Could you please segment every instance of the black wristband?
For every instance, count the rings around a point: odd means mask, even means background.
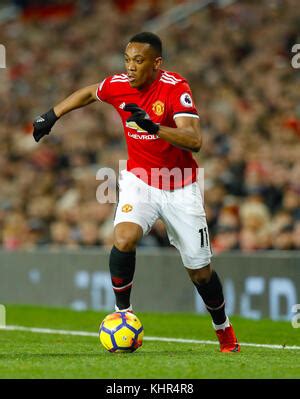
[[[59,116],[58,118],[54,111],[54,108],[52,108],[44,115],[48,115],[47,116],[50,122],[52,122],[54,124],[59,118]]]

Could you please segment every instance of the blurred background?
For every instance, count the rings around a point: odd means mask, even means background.
[[[1,1],[0,16],[0,42],[6,46],[7,68],[1,70],[0,107],[0,243],[6,249],[12,250],[44,246],[77,248],[83,246],[103,245],[109,247],[112,243],[114,204],[98,204],[94,198],[99,182],[94,177],[100,167],[118,168],[118,159],[127,159],[121,124],[113,108],[98,103],[69,114],[57,123],[52,134],[37,145],[31,136],[33,119],[79,88],[99,82],[105,77],[123,71],[123,50],[130,36],[142,30],[153,30],[161,36],[164,46],[164,68],[181,74],[189,80],[201,119],[204,141],[202,151],[195,156],[205,171],[205,203],[212,244],[215,254],[234,249],[247,252],[270,249],[300,250],[300,108],[299,71],[291,67],[292,45],[300,41],[300,11],[296,0],[234,1],[195,1],[121,0],[49,1],[25,0]],[[141,246],[170,246],[163,224],[158,221],[149,236],[142,239]]]
[[[215,254],[214,263],[223,279],[228,311],[252,318],[289,319],[292,304],[299,302],[300,222],[300,71],[292,66],[292,46],[300,41],[300,8],[297,0],[186,1],[182,0],[80,0],[74,1],[0,0],[0,43],[5,45],[7,67],[0,69],[0,243],[2,249],[0,253],[0,302],[42,303],[76,308],[112,309],[114,301],[107,265],[107,257],[112,244],[115,204],[99,204],[96,200],[96,190],[100,183],[96,178],[97,171],[104,166],[118,170],[118,161],[127,159],[122,127],[115,109],[99,102],[67,115],[58,122],[50,135],[37,144],[32,137],[32,120],[79,88],[102,81],[104,77],[123,71],[123,51],[130,37],[140,31],[154,31],[162,37],[164,48],[164,69],[180,73],[189,80],[200,116],[203,134],[203,148],[194,156],[205,171],[205,204],[212,246]],[[179,254],[170,246],[163,223],[158,220],[149,235],[142,240],[134,294],[140,310],[204,311],[188,280],[178,271],[181,266]]]

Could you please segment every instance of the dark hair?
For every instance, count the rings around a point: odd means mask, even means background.
[[[149,32],[141,32],[141,33],[134,35],[129,41],[129,42],[146,43],[147,43],[153,47],[159,56],[162,56],[162,44],[161,40],[156,34]]]

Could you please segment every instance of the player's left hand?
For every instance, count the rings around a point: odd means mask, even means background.
[[[142,129],[150,133],[151,134],[158,134],[159,128],[159,124],[153,122],[145,111],[133,103],[130,103],[125,105],[123,109],[127,112],[131,112],[132,115],[127,119],[127,122],[134,122]]]
[[[53,126],[58,119],[59,119],[55,113],[53,108],[46,112],[46,113],[39,116],[34,120],[33,125],[34,130],[33,131],[33,136],[36,142],[37,142],[44,136],[49,134]]]

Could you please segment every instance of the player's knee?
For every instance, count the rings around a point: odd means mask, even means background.
[[[210,280],[212,272],[210,265],[208,265],[204,267],[199,269],[188,269],[188,272],[190,277],[193,282],[199,285],[207,284]]]
[[[137,242],[131,237],[127,237],[122,236],[115,238],[114,243],[115,247],[120,251],[125,252],[130,252],[135,250],[136,248]]]
[[[135,250],[137,245],[138,239],[136,235],[129,231],[123,231],[123,232],[116,234],[115,233],[114,243],[115,247],[119,250],[123,252],[130,252]]]
[[[135,250],[139,240],[142,236],[142,229],[140,226],[130,223],[122,223],[115,226],[114,237],[114,244],[116,248],[120,251],[125,252],[130,252]]]

